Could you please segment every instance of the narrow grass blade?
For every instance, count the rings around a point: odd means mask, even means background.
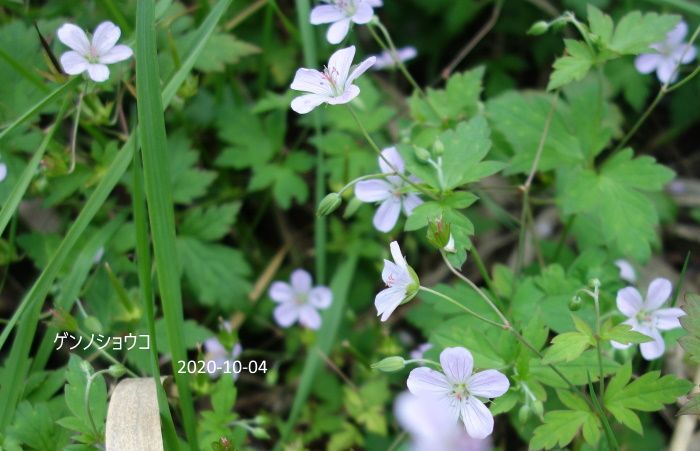
[[[187,356],[181,333],[184,326],[175,226],[174,210],[168,161],[169,159],[161,95],[157,95],[160,83],[155,30],[155,6],[153,0],[140,0],[137,6],[136,35],[136,79],[139,141],[142,155],[144,183],[161,303],[166,326],[166,334],[172,355],[171,361],[180,399],[180,409],[188,441],[193,449],[197,448],[196,422],[193,400],[190,388],[190,376],[187,372],[181,373],[177,371],[177,362],[186,360]]]
[[[678,282],[677,281],[676,287],[673,293],[672,299],[670,305],[675,306],[685,280],[686,272],[689,262],[691,255],[691,251],[688,251],[681,270]]]
[[[345,306],[348,294],[354,275],[357,263],[357,254],[356,250],[351,250],[343,264],[339,266],[331,282],[330,287],[333,293],[333,303],[324,316],[322,326],[318,333],[317,345],[308,350],[307,357],[289,416],[282,430],[281,437],[276,449],[280,449],[291,433],[302,407],[308,398],[315,376],[322,361],[320,356],[329,354],[334,343]]]
[[[16,212],[22,199],[24,196],[28,187],[32,180],[48,146],[53,138],[55,132],[60,124],[69,102],[67,97],[63,103],[55,119],[55,121],[42,141],[40,145],[20,176],[2,207],[0,211],[0,237],[3,234],[7,225]]]
[[[74,87],[78,85],[81,79],[80,77],[75,77],[57,88],[30,108],[22,115],[0,132],[0,140],[1,140],[16,128],[39,112],[47,105]]]

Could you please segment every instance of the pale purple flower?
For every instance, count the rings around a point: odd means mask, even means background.
[[[382,0],[325,0],[323,3],[314,7],[310,14],[310,23],[315,25],[331,23],[326,36],[329,43],[334,44],[340,43],[346,36],[349,30],[351,23],[360,24],[365,24],[371,21],[374,15],[373,8],[382,6]]]
[[[486,406],[479,398],[496,398],[506,393],[509,387],[509,381],[505,375],[495,370],[486,370],[473,374],[473,358],[471,353],[463,347],[444,348],[440,355],[440,362],[443,372],[424,367],[412,369],[407,381],[408,390],[414,395],[429,398],[440,404],[442,409],[448,413],[452,422],[456,422],[461,418],[469,436],[478,439],[484,439],[492,433],[494,422],[492,414]]]
[[[614,262],[617,267],[618,267],[619,271],[619,275],[621,279],[627,282],[631,283],[635,283],[637,279],[637,275],[635,269],[629,261],[623,259],[619,259]]]
[[[291,109],[300,114],[306,114],[321,104],[326,103],[331,105],[344,104],[349,102],[359,95],[361,89],[352,83],[375,63],[375,57],[369,57],[356,66],[351,66],[355,53],[355,47],[351,46],[346,48],[338,50],[330,56],[328,65],[323,72],[313,69],[299,68],[291,85],[291,89],[307,93],[291,100]]]
[[[272,283],[269,290],[269,297],[278,304],[273,313],[275,320],[281,327],[286,328],[298,321],[303,326],[315,330],[319,329],[321,325],[321,318],[318,311],[328,308],[332,302],[332,292],[328,287],[322,286],[313,287],[311,274],[302,269],[298,269],[291,273],[291,283],[277,281]]]
[[[205,364],[203,368],[207,371],[211,378],[215,378],[225,371],[230,371],[235,381],[238,377],[238,374],[233,371],[233,364],[238,358],[242,352],[242,347],[240,343],[236,343],[230,351],[225,348],[218,338],[214,337],[206,340],[204,344],[205,355],[204,358],[206,362],[212,361],[216,363],[215,368],[210,368],[210,365]]]
[[[669,298],[672,291],[672,284],[668,279],[658,278],[652,281],[648,287],[646,299],[643,300],[638,290],[633,287],[627,287],[618,291],[616,300],[619,311],[628,318],[623,323],[631,326],[633,330],[648,336],[654,340],[640,344],[641,355],[647,360],[653,360],[663,355],[665,348],[664,340],[659,332],[681,327],[679,317],[685,315],[684,311],[679,308],[660,308]],[[610,344],[619,349],[625,349],[631,345],[623,344],[613,341]]]
[[[416,396],[410,393],[404,392],[397,397],[395,404],[395,415],[401,427],[409,433],[412,439],[410,450],[415,451],[486,451],[492,448],[490,439],[476,439],[469,436],[464,427],[460,427],[449,410],[445,409],[441,403],[435,401],[431,398]]]
[[[645,74],[655,71],[660,82],[665,84],[674,82],[677,78],[678,74],[677,68],[682,64],[686,64],[694,60],[696,56],[696,48],[688,43],[683,42],[688,31],[688,27],[685,21],[680,21],[673,30],[668,33],[665,41],[659,42],[649,46],[658,52],[639,55],[635,60],[635,66],[638,71]]]
[[[373,217],[373,224],[376,229],[382,232],[389,232],[396,224],[402,209],[406,217],[410,215],[414,208],[423,202],[415,193],[405,192],[409,184],[398,175],[388,175],[382,179],[372,179],[358,182],[355,187],[355,195],[361,202],[382,202]],[[404,161],[395,147],[387,147],[382,152],[382,157],[377,158],[382,174],[396,174],[395,169],[399,174],[404,174]],[[418,182],[416,178],[412,176],[411,181]]]
[[[0,163],[0,182],[4,181],[7,176],[8,170],[7,171],[7,166],[5,163],[1,162]]]
[[[396,67],[399,62],[404,62],[412,59],[417,56],[416,48],[409,46],[398,49],[394,53],[389,50],[385,50],[376,56],[377,59],[372,69],[376,71]]]
[[[63,25],[58,29],[57,34],[60,41],[71,49],[63,54],[60,59],[63,69],[67,74],[76,75],[87,71],[89,78],[96,82],[103,82],[109,78],[109,70],[106,64],[113,64],[130,58],[133,53],[131,48],[125,45],[116,45],[121,35],[121,29],[110,21],[100,23],[95,30],[91,42],[83,30],[77,26],[69,23]]]
[[[382,273],[382,278],[387,287],[376,295],[375,300],[375,305],[379,317],[381,314],[381,321],[386,321],[396,308],[401,304],[407,302],[415,296],[420,286],[417,277],[413,271],[408,265],[397,242],[395,241],[390,243],[390,249],[394,262],[384,259],[384,267]]]
[[[411,359],[415,359],[418,360],[423,359],[424,353],[433,348],[432,344],[426,342],[418,346],[417,348],[410,352],[410,355]]]

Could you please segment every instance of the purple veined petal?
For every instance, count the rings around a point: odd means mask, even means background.
[[[291,285],[285,282],[279,281],[274,281],[270,286],[268,293],[269,296],[274,302],[281,303],[293,302],[295,298],[295,294],[293,289]]]
[[[636,57],[634,64],[637,71],[643,74],[647,74],[652,72],[656,70],[656,69],[663,60],[663,56],[659,54],[653,54],[643,54]]]
[[[678,63],[671,58],[667,57],[662,59],[656,70],[657,77],[661,83],[673,83],[677,79],[678,73]]]
[[[407,381],[408,388],[411,393],[418,396],[425,396],[434,399],[441,399],[449,395],[452,391],[452,386],[448,381],[444,374],[426,367],[420,367],[412,370],[409,374]]]
[[[209,355],[213,359],[222,356],[226,354],[226,350],[225,348],[218,339],[214,337],[214,338],[207,339],[204,343],[204,349],[207,355]]]
[[[663,338],[659,332],[655,329],[651,329],[649,335],[653,340],[653,341],[640,344],[640,350],[643,358],[648,361],[656,359],[662,356],[665,350],[665,344]]]
[[[413,210],[419,205],[423,203],[423,200],[415,194],[411,193],[402,196],[402,203],[404,212],[406,216],[410,216]]]
[[[98,55],[104,54],[114,47],[121,34],[120,28],[110,21],[106,21],[99,24],[96,28],[93,34],[92,43],[93,48],[95,49]]]
[[[384,266],[382,272],[382,279],[388,287],[398,286],[406,288],[411,282],[411,280],[405,266],[401,266],[388,260],[384,260]]]
[[[508,390],[510,385],[507,377],[498,371],[490,369],[472,375],[467,382],[467,386],[470,393],[476,396],[487,398],[495,398],[503,395]]]
[[[326,309],[331,305],[333,297],[331,289],[327,287],[323,286],[319,286],[312,289],[309,293],[308,301],[311,305],[318,309]]]
[[[382,202],[376,212],[373,218],[373,225],[378,230],[385,233],[391,231],[395,226],[401,211],[401,200],[394,197],[390,197]]]
[[[299,310],[299,320],[300,324],[310,329],[314,330],[318,330],[321,325],[321,318],[319,313],[313,306],[309,305],[302,305]]]
[[[355,85],[351,85],[345,89],[345,90],[341,95],[333,97],[328,97],[327,103],[332,105],[345,104],[350,102],[360,94],[360,88]]]
[[[111,64],[119,62],[125,60],[129,58],[134,54],[131,48],[125,45],[116,45],[105,53],[100,55],[99,62],[103,64]]]
[[[417,55],[417,51],[415,47],[409,46],[407,46],[397,50],[397,55],[400,61],[406,61],[415,58]]]
[[[685,21],[681,20],[666,36],[666,43],[671,47],[676,47],[682,43],[688,31],[688,26]]]
[[[696,58],[697,49],[693,46],[686,44],[682,45],[672,52],[672,56],[673,60],[678,63],[685,64],[692,62]]]
[[[463,422],[470,437],[477,439],[483,439],[489,436],[493,432],[494,420],[492,415],[488,408],[481,401],[471,395],[462,405],[461,413]]]
[[[89,64],[85,58],[79,53],[75,51],[68,51],[63,53],[60,59],[61,65],[64,71],[68,74],[72,75],[76,75],[81,73],[87,70]]]
[[[653,279],[649,285],[644,306],[647,311],[655,310],[662,306],[670,297],[672,290],[672,285],[669,280],[662,278]]]
[[[295,293],[308,294],[312,287],[312,277],[309,272],[303,269],[297,269],[292,272],[290,279],[292,287]]]
[[[334,44],[340,44],[347,35],[350,27],[351,21],[349,18],[346,18],[333,23],[328,29],[326,36],[329,43]]]
[[[313,8],[310,14],[310,23],[313,25],[335,22],[346,18],[345,12],[340,8],[335,5],[323,4]]]
[[[93,81],[98,82],[102,82],[106,81],[109,77],[109,70],[107,66],[103,64],[88,64],[87,70],[89,76]]]
[[[349,87],[354,80],[355,80],[370,68],[376,61],[376,56],[371,56],[366,59],[357,65],[352,68],[351,72],[347,78],[345,82],[346,90],[348,85]]]
[[[390,244],[390,252],[395,263],[398,267],[402,268],[400,272],[406,272],[407,263],[405,258],[403,254],[397,241],[392,241]]]
[[[428,350],[432,349],[433,345],[429,343],[424,343],[420,345],[417,348],[410,352],[410,357],[413,359],[422,359],[424,356],[425,352],[430,351]]]
[[[299,114],[304,114],[308,113],[314,109],[321,104],[327,101],[328,97],[323,96],[316,94],[307,94],[297,97],[291,101],[291,106],[292,110]]]
[[[657,329],[664,331],[665,330],[669,330],[681,327],[679,319],[682,315],[683,317],[686,313],[682,309],[678,308],[667,308],[663,309],[659,309],[653,312],[652,315],[655,321],[655,325]]]
[[[365,24],[371,21],[374,15],[373,9],[371,5],[367,2],[357,2],[356,5],[356,9],[354,14],[351,19],[354,23],[359,24]]]
[[[286,329],[299,319],[299,309],[297,305],[293,303],[282,303],[275,308],[273,312],[274,318],[278,325]]]
[[[440,363],[448,381],[452,383],[466,383],[472,374],[473,366],[473,358],[471,353],[466,349],[462,347],[450,347],[443,350],[440,355]]]
[[[393,147],[388,147],[382,150],[381,155],[378,159],[378,163],[382,173],[387,174],[395,173],[394,169],[400,173],[403,173],[405,170],[405,166],[404,161],[396,147],[392,146]]]
[[[375,297],[374,304],[379,316],[381,315],[380,321],[386,321],[394,311],[401,303],[405,297],[406,293],[403,287],[399,286],[393,286],[380,291]]]
[[[299,68],[296,73],[290,88],[294,90],[316,94],[323,96],[332,96],[332,89],[327,79],[324,74],[314,69]]]
[[[82,55],[88,55],[90,51],[90,43],[84,31],[80,28],[73,24],[68,23],[63,25],[58,29],[57,34],[60,41],[68,47]]]
[[[637,289],[633,287],[627,287],[618,291],[616,301],[618,310],[628,317],[634,317],[641,309],[643,305],[643,301],[641,296]]]
[[[380,179],[373,179],[358,182],[355,186],[355,195],[361,202],[372,202],[383,201],[392,195],[393,189],[391,185],[385,181]]]

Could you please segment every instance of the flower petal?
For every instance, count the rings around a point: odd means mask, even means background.
[[[645,300],[644,307],[647,311],[655,310],[662,306],[670,297],[672,290],[672,285],[669,280],[662,278],[657,278],[650,283]]]
[[[116,45],[105,53],[100,55],[99,62],[103,64],[111,64],[125,60],[129,58],[134,54],[131,48],[125,45]]]
[[[303,305],[299,310],[299,322],[304,326],[310,329],[314,330],[318,330],[321,325],[321,318],[319,314],[315,308],[310,305]]]
[[[328,98],[327,103],[331,105],[345,104],[351,101],[360,94],[360,88],[355,85],[350,85],[340,96],[330,97]]]
[[[415,395],[420,396],[426,396],[435,399],[441,399],[450,394],[452,390],[452,386],[448,381],[444,374],[426,367],[415,368],[411,371],[407,380],[407,385],[410,392]]]
[[[444,349],[440,355],[440,363],[448,381],[454,384],[457,383],[466,383],[472,373],[473,367],[473,358],[471,353],[466,349],[462,347],[450,347]]]
[[[324,96],[332,96],[332,88],[323,73],[313,69],[299,68],[296,73],[293,81],[291,85],[291,89],[304,92],[308,92]]]
[[[340,8],[335,5],[318,5],[311,10],[310,17],[310,24],[317,25],[327,23],[336,22],[347,18],[345,12]]]
[[[87,68],[89,77],[96,82],[102,82],[106,81],[109,77],[109,70],[107,66],[103,64],[89,64]]]
[[[640,294],[636,288],[632,287],[627,287],[618,291],[616,301],[619,311],[628,317],[634,317],[644,305]]]
[[[72,75],[79,74],[87,70],[88,64],[87,60],[79,53],[75,51],[68,51],[63,53],[60,59],[62,67],[65,73]]]
[[[631,343],[627,344],[620,343],[613,340],[611,340],[611,344],[614,348],[622,350],[629,348],[629,347],[633,345]]]
[[[312,289],[309,294],[308,300],[311,305],[318,309],[326,309],[331,305],[333,297],[330,288],[323,286],[319,286]]]
[[[481,401],[471,395],[462,405],[462,418],[468,434],[473,438],[479,439],[483,439],[490,435],[493,431],[494,422],[493,417],[490,411]]]
[[[291,106],[292,110],[299,114],[304,114],[308,113],[314,109],[321,104],[327,101],[327,97],[322,96],[317,94],[308,94],[297,97],[291,101]]]
[[[348,86],[371,67],[375,64],[376,60],[376,56],[371,56],[354,67],[345,82],[345,86]]]
[[[350,25],[351,21],[349,18],[346,18],[333,23],[328,29],[326,36],[329,43],[334,44],[339,44],[346,36],[349,30]]]
[[[383,174],[390,174],[395,173],[394,169],[400,173],[403,173],[405,170],[405,166],[404,161],[400,154],[394,146],[388,147],[382,150],[381,155],[378,159],[378,163],[381,170]]]
[[[213,359],[222,356],[226,354],[226,349],[217,338],[209,338],[204,343],[204,348],[206,353]]]
[[[105,21],[98,25],[94,32],[92,40],[92,47],[96,50],[98,55],[103,55],[113,48],[118,40],[121,34],[120,28],[110,21]]]
[[[276,307],[273,313],[274,318],[278,325],[284,328],[291,326],[299,317],[299,309],[297,305],[292,303],[282,303]]]
[[[355,186],[355,195],[361,202],[370,202],[383,201],[392,195],[392,186],[384,180],[376,179],[371,180],[359,181]]]
[[[379,7],[383,6],[383,1],[381,0],[363,0],[371,6],[374,7]]]
[[[307,294],[310,292],[312,285],[312,277],[308,271],[301,269],[297,269],[292,272],[290,279],[293,290],[297,293],[303,294]]]
[[[60,41],[68,47],[82,55],[86,55],[89,54],[90,48],[90,43],[84,31],[80,28],[73,24],[68,23],[63,25],[58,29],[57,34]]]
[[[671,58],[664,58],[658,66],[656,71],[657,77],[662,84],[671,83],[675,81],[678,75],[678,63]]]
[[[635,67],[637,71],[643,74],[647,74],[653,72],[658,66],[661,62],[663,58],[660,54],[651,54],[643,54],[636,57],[635,62]]]
[[[406,216],[410,216],[414,208],[423,203],[423,200],[415,194],[410,193],[402,196],[402,203],[404,212]]]
[[[291,285],[285,282],[277,281],[271,284],[268,293],[269,297],[274,301],[280,303],[293,302],[295,298],[295,294],[293,289]]]
[[[630,283],[635,283],[637,278],[634,268],[629,261],[623,259],[619,259],[614,262],[617,267],[618,267],[619,271],[619,275],[621,279]]]
[[[0,162],[0,182],[2,182],[6,177],[8,172],[7,169],[7,165],[4,163]]]
[[[696,56],[697,49],[693,46],[686,44],[680,46],[672,53],[672,57],[674,61],[686,64],[694,60]]]
[[[401,268],[403,268],[403,272],[406,272],[407,263],[405,258],[403,254],[397,241],[392,241],[390,244],[390,251],[395,264]]]
[[[674,47],[680,45],[683,41],[688,31],[688,26],[685,21],[681,20],[666,36],[666,42],[670,47]]]
[[[659,332],[655,329],[651,329],[649,335],[653,340],[653,341],[640,344],[640,348],[643,358],[650,361],[658,358],[662,356],[664,352],[665,348],[665,344],[663,338]]]
[[[365,24],[371,21],[374,15],[373,8],[369,3],[365,2],[357,2],[355,13],[352,17],[352,21],[357,24]]]
[[[686,313],[682,309],[678,308],[666,308],[664,309],[659,309],[652,313],[655,323],[656,328],[660,330],[669,330],[681,327],[679,317],[684,316]]]
[[[402,302],[406,295],[404,288],[400,286],[393,286],[380,291],[375,297],[374,303],[378,313],[377,316],[381,315],[381,321],[386,321],[394,311]]]
[[[401,201],[394,197],[390,197],[382,202],[382,203],[377,210],[373,218],[373,225],[378,230],[385,233],[391,231],[394,227],[397,221],[401,211]]]
[[[510,385],[507,377],[498,371],[490,369],[480,372],[473,375],[468,379],[467,386],[470,393],[476,396],[487,398],[496,398],[506,393]]]

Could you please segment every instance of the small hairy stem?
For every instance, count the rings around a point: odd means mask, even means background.
[[[76,157],[77,135],[82,107],[84,97],[87,86],[87,81],[82,90],[80,91],[76,108],[75,119],[74,124],[72,129],[70,145],[70,156],[71,154],[70,164],[68,172],[69,174],[73,172],[75,168],[76,164]]]
[[[465,306],[460,303],[451,297],[432,289],[422,286],[419,289],[422,291],[433,294],[441,298],[446,300],[451,303],[463,310],[470,315],[480,320],[489,324],[500,328],[505,329],[504,325],[495,321],[493,321],[477,313]]]

